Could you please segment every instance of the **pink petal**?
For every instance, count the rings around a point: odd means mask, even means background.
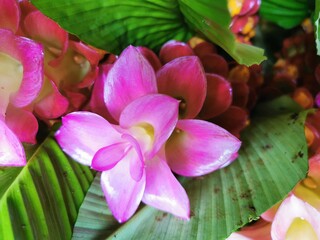
[[[128,157],[118,163],[115,167],[110,170],[102,172],[101,179],[101,186],[107,201],[109,207],[112,213],[117,220],[121,223],[126,221],[134,214],[138,207],[141,201],[145,187],[146,181],[144,172],[142,178],[138,182],[132,179],[129,168],[130,163]]]
[[[160,50],[159,56],[162,63],[165,64],[177,58],[185,56],[193,56],[194,54],[192,48],[187,44],[186,43],[174,40],[171,40],[164,44]]]
[[[93,158],[95,154],[98,150],[102,148],[113,144],[121,141],[121,134],[115,130],[113,126],[100,116],[93,113],[87,112],[74,112],[67,115],[62,119],[62,125],[55,135],[56,138],[63,150],[75,160],[81,163],[86,165],[90,165]]]
[[[4,122],[0,120],[0,166],[24,166],[26,163],[26,159],[23,147],[22,145],[15,134],[8,128]]]
[[[8,29],[14,32],[16,32],[18,29],[20,18],[20,10],[17,1],[13,0],[0,0],[0,7],[1,11],[0,18],[0,28],[3,28]]]
[[[251,240],[255,239],[256,240],[271,240],[270,232],[271,228],[271,223],[263,220],[264,219],[259,219],[258,221],[241,229],[240,231],[232,233],[226,240]]]
[[[206,73],[212,73],[220,75],[225,78],[227,78],[229,70],[229,67],[227,62],[223,57],[218,54],[214,53],[209,53],[211,54],[206,54],[201,57],[201,62],[203,65],[204,69]]]
[[[40,91],[42,85],[43,71],[43,50],[40,44],[38,44],[29,39],[21,37],[15,36],[11,31],[0,29],[0,51],[14,58],[22,63],[23,67],[23,78],[19,89],[11,98],[11,103],[17,107],[23,107],[29,104],[33,101]]]
[[[275,217],[273,221],[271,229],[271,233],[272,239],[277,240],[281,240],[289,237],[288,234],[292,237],[294,233],[295,239],[320,239],[320,230],[319,226],[320,220],[320,212],[318,211],[306,202],[303,201],[293,195],[291,195],[284,200],[279,208]],[[292,225],[295,221],[300,223],[300,226],[295,228],[294,229]],[[306,226],[309,225],[309,228]],[[304,225],[304,229],[302,225]]]
[[[212,43],[204,41],[205,42],[202,42],[196,45],[193,49],[194,53],[201,59],[204,55],[212,53],[216,53],[217,50],[216,49],[215,45],[212,44]]]
[[[232,88],[229,82],[221,76],[214,74],[206,74],[207,82],[207,93],[205,101],[201,110],[198,116],[202,119],[209,119],[221,114],[222,113],[226,111],[230,106],[232,101]]]
[[[157,73],[157,78],[159,93],[163,93],[171,96],[180,100],[181,100],[180,109],[180,118],[194,118],[200,111],[205,99],[207,88],[206,78],[201,64],[198,58],[194,56],[189,56],[187,57],[181,57],[174,60],[168,63],[161,68]]]
[[[158,57],[153,51],[146,47],[138,46],[137,49],[149,62],[153,68],[155,72],[159,70],[160,69],[162,65]]]
[[[135,99],[139,97],[147,94],[156,93],[157,89],[156,83],[155,74],[153,69],[149,63],[136,48],[130,46],[124,50],[108,74],[105,87],[104,98],[106,105],[114,119],[118,121],[121,113],[124,108],[131,102]]]
[[[184,176],[198,176],[206,174],[230,164],[234,159],[234,154],[239,150],[241,143],[240,141],[224,129],[214,124],[200,120],[179,120],[177,125],[176,130],[167,142],[166,147],[166,155],[169,166],[175,172]]]
[[[52,63],[55,65],[62,61],[63,56],[66,52],[68,45],[68,33],[64,30],[55,22],[44,15],[39,11],[33,11],[26,16],[24,20],[24,29],[29,37],[35,40],[44,44],[48,48],[52,48],[60,50],[60,53],[54,61],[56,61]]]
[[[61,94],[54,83],[48,79],[46,77],[45,80],[44,85],[41,91],[37,101],[34,106],[34,110],[37,115],[41,118],[45,120],[58,118],[59,117],[63,115],[67,110],[69,105],[68,99]]]
[[[34,144],[36,143],[36,135],[38,131],[38,122],[34,115],[29,111],[19,108],[15,108],[11,106],[10,106],[7,111],[6,117],[5,120],[7,125],[14,133],[19,139],[22,143],[23,142]]]
[[[112,168],[121,160],[127,155],[129,150],[131,149],[130,144],[127,143],[129,142],[119,142],[106,147],[101,148],[94,156],[91,166],[94,169],[98,171],[104,171],[108,170]]]
[[[142,201],[146,204],[167,212],[171,213],[178,217],[185,219],[189,219],[190,213],[189,199],[184,189],[172,173],[169,167],[166,162],[163,158],[159,156],[155,156],[151,161],[147,161],[146,168],[146,186]]]
[[[178,119],[178,108],[179,102],[176,100],[168,96],[159,94],[151,94],[139,98],[135,100],[126,107],[121,114],[120,119],[120,126],[127,129],[131,129],[132,135],[136,138],[140,145],[142,151],[146,156],[147,159],[152,157],[161,147],[169,137],[174,129]]]
[[[107,75],[112,66],[111,64],[104,64],[100,66],[99,76],[98,74],[98,76],[94,83],[90,101],[90,107],[91,111],[96,113],[108,120],[111,123],[116,123],[116,122],[112,117],[109,112],[104,102],[104,86],[106,78]]]

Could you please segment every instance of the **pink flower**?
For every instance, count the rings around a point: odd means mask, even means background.
[[[130,45],[121,55],[111,68],[106,65],[104,74],[100,74],[98,84],[103,87],[103,98],[106,105],[108,121],[98,115],[87,112],[72,113],[63,118],[63,123],[61,128],[55,136],[65,152],[79,162],[88,165],[97,170],[102,171],[101,184],[109,206],[115,217],[121,222],[126,221],[136,210],[141,200],[145,203],[185,219],[189,219],[189,201],[185,191],[173,175],[171,170],[186,176],[198,176],[211,172],[228,164],[235,158],[240,145],[239,141],[225,130],[213,124],[204,121],[188,119],[178,120],[179,115],[193,117],[197,115],[205,98],[206,86],[205,78],[200,64],[196,57],[187,57],[170,62],[158,71],[158,82],[153,68],[137,49]],[[178,99],[157,93],[159,88],[171,90],[166,83],[171,79],[173,88],[171,94]],[[98,108],[101,97],[101,92],[95,92],[92,104],[96,110],[104,111],[105,107]],[[196,94],[197,98],[192,97],[192,90]],[[183,155],[178,156],[175,150]],[[114,126],[110,122],[120,124]]]
[[[0,29],[0,110],[1,132],[2,132],[1,139],[0,166],[19,166],[24,165],[26,161],[20,141],[22,141],[34,143],[36,133],[38,128],[37,121],[27,107],[32,103],[39,93],[42,85],[43,67],[43,50],[41,46],[29,39],[17,36],[9,30]],[[9,151],[5,152],[7,147]]]

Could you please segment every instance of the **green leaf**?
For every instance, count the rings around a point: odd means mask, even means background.
[[[76,35],[82,40],[97,47],[118,54],[130,44],[135,45],[143,45],[158,51],[163,44],[167,41],[173,39],[184,41],[188,41],[195,32],[201,33],[228,52],[235,60],[242,64],[250,65],[261,62],[265,59],[262,49],[252,46],[236,43],[235,38],[229,28],[231,20],[227,7],[227,0],[220,1],[202,0],[197,1],[185,0],[154,0],[150,1],[140,0],[106,0],[102,1],[72,0],[67,1],[63,0],[32,0],[32,3],[45,14],[57,22],[68,31]]]
[[[229,166],[206,176],[192,179],[184,179],[183,184],[187,191],[190,200],[192,215],[191,220],[187,222],[148,206],[143,206],[137,214],[125,224],[119,226],[111,219],[110,212],[105,208],[101,208],[105,204],[97,179],[92,186],[94,194],[88,195],[80,209],[79,217],[74,232],[74,238],[93,239],[110,237],[108,239],[176,239],[224,239],[239,228],[256,219],[265,211],[282,199],[290,192],[297,182],[305,177],[308,169],[307,152],[307,146],[304,134],[304,123],[307,112],[294,112],[298,109],[289,97],[283,97],[270,103],[261,105],[262,109],[255,111],[261,113],[263,109],[273,110],[279,112],[275,114],[253,117],[251,125],[244,132],[242,136],[243,145],[239,153],[239,158]],[[117,230],[110,234],[112,228]],[[278,114],[284,110],[285,114]],[[285,108],[279,107],[288,104]]]
[[[87,167],[79,164],[74,161],[67,158],[52,137],[48,137],[42,144],[31,149],[27,150],[28,162],[26,166],[22,168],[0,168],[0,239],[70,239],[72,235],[72,231],[78,212],[78,210],[84,198],[85,194],[94,178],[93,172]]]
[[[312,8],[313,3],[309,0],[294,0],[296,1],[288,0],[262,0],[260,10],[260,16],[265,19],[275,23],[282,27],[287,29],[295,27],[301,24],[304,19],[310,16],[310,8]]]

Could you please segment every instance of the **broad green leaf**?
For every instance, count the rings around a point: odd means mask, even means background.
[[[93,172],[87,167],[83,166],[68,158],[62,151],[52,137],[48,137],[42,144],[32,149],[27,150],[28,162],[26,166],[22,168],[0,168],[0,239],[10,240],[13,239],[70,239],[72,235],[72,231],[78,212],[78,210],[94,177]]]
[[[293,0],[295,1],[289,0],[262,0],[260,10],[260,16],[267,20],[275,23],[282,27],[287,29],[295,27],[302,23],[304,19],[310,16],[313,5],[313,1],[307,0]]]
[[[190,200],[192,215],[191,220],[187,222],[148,206],[143,206],[137,214],[125,224],[119,226],[111,219],[110,212],[101,206],[106,206],[102,197],[102,193],[99,189],[99,180],[95,181],[91,187],[94,194],[88,195],[80,209],[80,213],[74,231],[74,239],[93,239],[110,237],[107,239],[135,239],[139,240],[150,239],[224,239],[239,228],[256,219],[266,210],[284,198],[290,192],[297,182],[306,176],[308,165],[307,147],[304,134],[304,123],[307,112],[296,112],[297,106],[291,102],[287,96],[267,104],[261,105],[262,110],[267,108],[270,113],[273,109],[279,113],[284,110],[285,114],[275,114],[253,117],[251,125],[244,132],[242,136],[243,145],[239,153],[239,158],[229,166],[206,176],[192,179],[182,179]],[[278,108],[287,104],[286,109]],[[111,229],[116,231],[110,234]]]
[[[209,39],[220,46],[232,56],[237,61],[242,64],[250,65],[261,62],[265,59],[262,49],[252,46],[236,43],[234,35],[230,31],[229,27],[231,20],[227,7],[227,0],[218,1],[204,0],[195,1],[187,0],[155,0],[151,1],[137,0],[99,0],[95,1],[81,0],[71,0],[67,1],[63,0],[32,0],[33,4],[40,9],[43,13],[59,23],[64,28],[68,31],[76,35],[82,40],[99,48],[118,54],[130,44],[135,45],[143,45],[158,51],[165,42],[172,39],[187,41],[196,32],[201,33]]]

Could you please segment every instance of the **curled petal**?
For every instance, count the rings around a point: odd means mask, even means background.
[[[159,56],[162,63],[165,64],[177,58],[185,56],[190,56],[194,55],[192,48],[187,44],[186,43],[174,40],[171,40],[164,44],[160,50]]]
[[[219,115],[224,112],[230,107],[232,100],[232,88],[229,82],[221,76],[220,76],[216,74],[206,74],[207,82],[207,93],[205,101],[201,110],[199,114],[199,117],[203,119],[209,119],[218,115]]]
[[[26,159],[23,147],[21,143],[15,134],[6,126],[5,122],[4,122],[0,120],[0,166],[24,166],[26,163]]]
[[[127,155],[129,150],[131,149],[129,144],[127,143],[129,142],[119,142],[106,147],[101,148],[94,156],[91,166],[94,169],[100,171],[104,171],[108,170],[112,168],[121,160]]]
[[[45,78],[44,84],[36,103],[35,102],[34,109],[35,113],[41,118],[45,120],[58,118],[59,117],[63,115],[67,110],[69,105],[68,99],[61,94],[54,83],[48,79]]]
[[[190,211],[189,200],[187,195],[184,189],[174,176],[166,162],[163,158],[157,155],[151,161],[147,161],[146,168],[146,185],[144,194],[142,200],[144,203],[159,209],[173,214],[178,217],[185,219],[189,219]]]
[[[134,214],[138,207],[141,201],[145,187],[146,180],[144,172],[139,181],[135,181],[131,176],[129,168],[130,165],[128,157],[119,162],[115,167],[110,170],[102,172],[101,179],[101,186],[107,201],[109,207],[112,213],[117,220],[121,223],[126,221]]]
[[[150,94],[137,99],[128,105],[121,114],[120,119],[120,126],[131,130],[133,136],[137,139],[146,158],[151,158],[161,147],[169,137],[174,129],[178,119],[178,107],[179,103],[177,100],[165,95],[157,94]]]
[[[56,58],[50,61],[50,64],[56,65],[60,63],[63,57],[66,52],[68,45],[68,33],[64,30],[55,22],[44,15],[39,11],[33,11],[26,16],[24,20],[24,29],[29,37],[43,44],[48,48],[55,49],[59,50],[59,53]]]
[[[206,77],[203,69],[198,57],[194,56],[187,56],[178,58],[168,63],[161,68],[157,73],[157,81],[158,85],[159,93],[163,93],[171,96],[180,100],[181,100],[180,107],[180,118],[194,118],[200,111],[205,99],[207,88]]]
[[[29,39],[21,37],[15,36],[10,30],[0,29],[0,54],[1,52],[10,56],[18,61],[22,64],[23,68],[19,68],[21,72],[23,69],[23,77],[20,85],[18,91],[11,96],[11,103],[17,107],[23,107],[31,103],[39,93],[42,85],[43,77],[43,50],[40,44],[38,44]]]
[[[7,125],[15,134],[19,139],[22,143],[23,142],[34,144],[36,143],[36,135],[38,131],[38,122],[34,115],[29,111],[19,108],[14,108],[13,106],[9,106],[6,116],[5,120]]]
[[[3,28],[11,30],[12,32],[16,32],[18,30],[20,18],[20,10],[17,1],[13,0],[0,0],[0,7],[1,11],[0,18],[0,28]]]
[[[284,200],[278,210],[273,221],[271,229],[271,233],[272,239],[276,240],[289,239],[320,239],[320,230],[319,226],[320,220],[320,212],[318,211],[306,202],[303,201],[293,195],[291,195]]]
[[[135,99],[144,95],[158,92],[157,88],[154,70],[149,63],[135,47],[130,46],[124,50],[107,75],[107,79],[104,88],[104,99],[107,107],[110,113],[116,121],[118,121],[122,110],[131,102]]]
[[[184,176],[200,176],[221,168],[231,163],[234,159],[235,153],[240,149],[241,142],[227,131],[224,129],[214,124],[200,120],[179,120],[176,127],[177,129],[166,143],[166,155],[169,166],[175,172]]]
[[[93,113],[87,112],[74,112],[67,115],[62,119],[62,125],[55,135],[56,138],[63,150],[75,160],[81,163],[86,165],[90,165],[93,158],[95,154],[98,150],[102,148],[113,144],[121,141],[121,134],[115,130],[113,126],[102,117]]]

